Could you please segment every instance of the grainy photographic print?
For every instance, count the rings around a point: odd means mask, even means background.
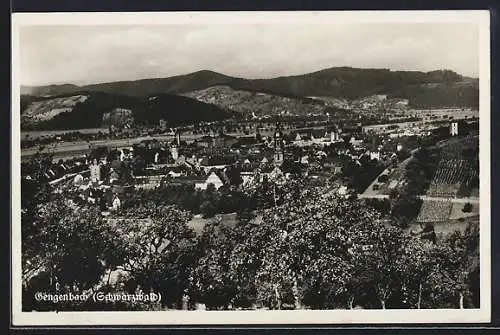
[[[489,13],[485,11],[447,11],[439,12],[305,12],[13,14],[13,58],[12,297],[13,315],[15,324],[57,325],[86,324],[176,324],[482,322],[490,321],[489,188]]]

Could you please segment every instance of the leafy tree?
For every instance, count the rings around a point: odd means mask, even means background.
[[[129,210],[112,222],[108,223],[116,232],[115,256],[123,262],[117,268],[128,272],[131,277],[131,292],[138,288],[147,293],[151,291],[162,293],[162,304],[169,306],[179,304],[188,281],[189,267],[194,261],[195,233],[186,225],[191,215],[175,206],[158,206],[152,203],[148,203],[144,206]],[[125,223],[120,221],[126,219]]]
[[[432,307],[428,302],[428,298],[433,288],[430,284],[430,278],[437,265],[436,260],[436,254],[438,250],[437,246],[429,241],[417,238],[411,238],[406,240],[406,244],[402,252],[397,259],[400,277],[402,282],[402,286],[401,293],[403,301],[405,307],[414,308],[418,309]]]
[[[422,204],[422,200],[415,196],[409,195],[403,192],[398,194],[396,198],[392,199],[392,206],[391,213],[402,228],[406,228],[410,220],[416,218],[420,211]]]
[[[429,284],[434,288],[432,295],[429,299],[430,305],[439,308],[477,308],[479,303],[479,283],[478,279],[479,267],[479,228],[477,224],[470,223],[464,232],[456,231],[449,236],[440,244],[435,256],[437,264],[429,279]]]
[[[405,188],[408,195],[415,195],[424,194],[426,190],[427,190],[437,168],[440,157],[440,152],[438,148],[431,146],[431,144],[422,144],[423,146],[415,153],[406,166],[405,177],[408,182]]]
[[[203,201],[200,206],[200,211],[203,215],[204,218],[211,218],[215,216],[216,212],[216,208],[214,204],[210,201],[208,200]]]
[[[248,223],[253,219],[255,218],[255,214],[251,211],[250,211],[248,207],[240,207],[240,209],[237,213],[237,219],[240,224],[244,225]]]
[[[389,200],[390,199],[373,199],[367,198],[369,199],[365,199],[366,204],[371,207],[372,207],[384,215],[388,215],[390,213],[391,209],[391,204]]]
[[[394,269],[387,266],[401,246],[399,229],[383,226],[375,212],[366,208],[357,200],[347,202],[343,199],[321,197],[322,192],[307,190],[302,192],[300,197],[290,198],[265,217],[262,224],[274,227],[274,233],[269,233],[271,240],[265,247],[261,265],[256,276],[259,301],[269,308],[281,308],[288,305],[297,308],[305,303],[314,308],[334,308],[350,306],[359,293],[371,288],[378,293],[383,307],[398,281],[393,275]],[[358,273],[369,273],[369,278],[359,283]]]
[[[374,224],[366,221],[354,226],[358,232],[353,232],[353,245],[350,250],[351,261],[362,269],[366,277],[361,284],[365,287],[363,291],[373,290],[379,302],[378,308],[385,309],[393,294],[399,287],[399,279],[396,274],[398,270],[397,263],[393,260],[402,250],[404,243],[402,231],[394,227],[387,226],[379,222]],[[360,281],[356,278],[355,283],[359,285]],[[359,289],[353,292],[360,292]]]
[[[39,207],[48,202],[52,197],[52,188],[49,183],[34,176],[36,178],[30,180],[23,178],[21,181],[21,223],[22,245],[22,257],[23,267],[30,258],[37,256],[41,236],[40,231],[45,224],[38,219],[39,213]]]
[[[143,157],[144,156],[134,156],[133,161],[132,159],[131,165],[132,173],[135,175],[141,175],[144,173],[147,166],[146,161]]]
[[[226,174],[228,176],[230,184],[236,186],[240,185],[243,181],[243,180],[241,177],[241,170],[239,167],[235,166],[230,166],[227,171]]]
[[[24,308],[34,307],[38,309],[67,308],[73,309],[79,307],[73,305],[61,306],[41,305],[31,300],[34,292],[39,291],[77,294],[88,290],[92,291],[100,284],[101,278],[108,267],[113,265],[113,258],[111,252],[114,246],[111,232],[105,226],[97,209],[83,207],[79,208],[68,204],[60,198],[39,207],[38,215],[35,221],[40,227],[37,236],[33,236],[38,243],[35,256],[26,261],[26,265],[23,270],[26,286]]]
[[[198,243],[199,249],[197,260],[192,269],[189,279],[189,291],[191,292],[192,298],[205,304],[208,309],[228,308],[232,301],[235,289],[234,284],[230,277],[229,270],[229,258],[233,247],[233,243],[229,229],[222,224],[220,220],[213,220],[204,227]]]

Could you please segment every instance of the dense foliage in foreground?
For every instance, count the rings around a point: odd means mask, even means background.
[[[26,201],[23,214],[23,310],[101,310],[105,309],[124,310],[178,308],[189,298],[189,306],[194,309],[195,303],[203,303],[209,309],[250,308],[311,308],[315,309],[346,308],[471,308],[479,307],[479,233],[477,227],[471,226],[463,233],[457,232],[435,243],[410,234],[380,219],[379,213],[355,199],[343,199],[331,196],[319,189],[299,188],[297,183],[277,189],[281,200],[276,206],[260,211],[257,219],[252,212],[238,213],[239,222],[233,227],[215,218],[197,235],[187,224],[191,217],[190,213],[174,205],[143,204],[104,219],[95,208],[72,208],[65,200],[52,196],[48,200],[44,189],[30,191],[45,202]],[[92,292],[161,292],[162,305],[135,302],[106,304],[88,301],[84,303],[51,304],[34,300],[34,292],[61,293]]]

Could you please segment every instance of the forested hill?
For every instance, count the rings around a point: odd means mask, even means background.
[[[191,123],[197,121],[212,121],[225,119],[238,116],[238,114],[222,110],[216,106],[200,102],[186,97],[167,94],[160,94],[147,97],[137,97],[98,92],[79,91],[74,93],[48,97],[21,96],[21,129],[26,130],[77,129],[102,127],[114,123],[157,124],[161,118],[171,124]]]
[[[22,87],[21,91],[26,94],[41,95],[49,95],[81,91],[95,91],[134,96],[146,97],[159,92],[178,94],[200,90],[219,85],[227,86],[234,89],[296,97],[317,96],[339,98],[352,100],[376,94],[386,94],[390,97],[409,99],[411,107],[478,107],[479,86],[478,79],[464,77],[452,71],[444,70],[427,72],[411,71],[393,71],[386,69],[363,69],[347,67],[336,67],[302,75],[281,77],[269,79],[249,79],[237,78],[206,70],[173,77],[105,83],[78,87],[73,85],[56,85],[36,87]]]

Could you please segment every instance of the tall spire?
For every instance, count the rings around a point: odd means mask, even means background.
[[[276,122],[276,127],[274,135],[274,163],[277,167],[283,163],[284,155],[284,145],[283,134],[281,130],[281,125],[279,121]]]
[[[177,129],[175,134],[176,140],[177,147],[178,146],[180,146],[181,139],[180,138],[180,131],[178,130]]]

